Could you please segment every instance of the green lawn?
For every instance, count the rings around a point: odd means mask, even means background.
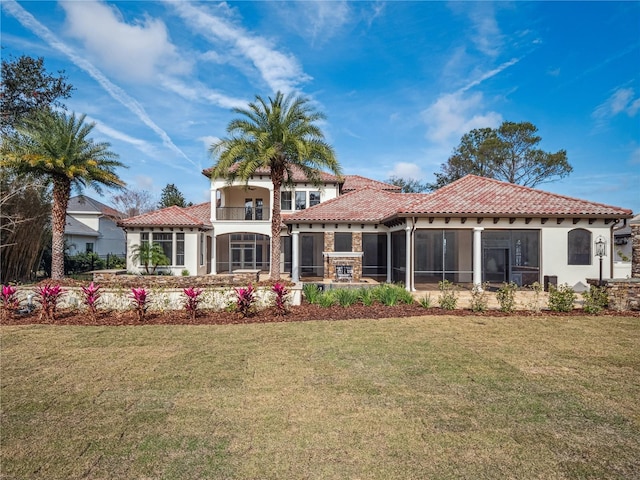
[[[43,326],[1,327],[1,426],[1,479],[219,479],[290,479],[543,478],[640,478],[640,318],[616,317],[430,317],[401,319],[216,326],[61,327]]]

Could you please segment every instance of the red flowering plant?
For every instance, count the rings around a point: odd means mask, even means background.
[[[83,301],[88,310],[90,316],[93,321],[95,321],[97,312],[97,305],[101,295],[99,291],[100,286],[94,284],[92,281],[88,287],[82,287]]]
[[[137,315],[139,321],[142,322],[144,319],[146,312],[148,308],[148,295],[146,291],[143,287],[138,288],[132,288],[132,293],[130,297],[132,301],[133,308]]]
[[[272,290],[275,295],[275,306],[277,314],[282,316],[287,314],[287,296],[289,292],[286,287],[283,283],[278,282],[273,285]]]
[[[249,316],[253,313],[254,308],[254,304],[256,300],[255,295],[255,290],[250,283],[246,288],[239,288],[235,289],[236,293],[236,311],[242,315],[245,318]]]
[[[2,316],[4,320],[9,311],[17,308],[19,304],[19,301],[16,295],[17,290],[16,287],[9,285],[2,285],[1,295],[2,299]]]
[[[64,293],[64,291],[60,285],[47,285],[49,284],[40,286],[35,292],[36,294],[36,299],[41,306],[41,311],[40,318],[52,322],[54,321],[58,302]]]
[[[185,289],[184,287],[183,292],[186,297],[184,307],[187,312],[192,320],[195,320],[197,313],[197,311],[200,300],[199,296],[202,294],[203,290],[196,288],[190,287]]]

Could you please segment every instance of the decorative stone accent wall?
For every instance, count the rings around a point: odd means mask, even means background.
[[[334,232],[324,232],[324,253],[330,255],[325,255],[324,278],[328,280],[336,280],[336,266],[352,266],[352,281],[357,282],[361,281],[362,273],[362,255],[344,256],[331,255],[335,250],[335,237]],[[352,235],[352,252],[362,252],[362,232],[354,232]]]
[[[632,278],[640,278],[640,224],[631,224],[632,250],[631,274]]]
[[[334,252],[334,247],[335,237],[334,232],[325,232],[324,235],[324,252]]]

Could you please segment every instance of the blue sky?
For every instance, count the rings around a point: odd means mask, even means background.
[[[119,173],[131,188],[150,190],[156,197],[167,183],[173,183],[194,203],[208,200],[208,182],[199,172],[213,163],[208,154],[210,143],[223,136],[234,106],[245,106],[256,95],[269,96],[278,90],[302,94],[328,116],[322,127],[345,172],[383,180],[392,175],[429,181],[458,144],[462,135],[473,128],[496,127],[503,121],[529,121],[538,127],[544,151],[566,150],[574,171],[567,179],[538,186],[545,190],[640,211],[640,2],[227,2],[111,2],[93,1],[54,2],[1,0],[2,56],[42,56],[49,71],[64,70],[76,90],[67,102],[68,110],[86,114],[96,124],[94,139],[108,142],[129,168]]]

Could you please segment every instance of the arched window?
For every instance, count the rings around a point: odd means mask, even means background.
[[[591,238],[592,236],[590,231],[583,229],[575,229],[568,232],[568,265],[590,265],[592,258],[592,243]]]

